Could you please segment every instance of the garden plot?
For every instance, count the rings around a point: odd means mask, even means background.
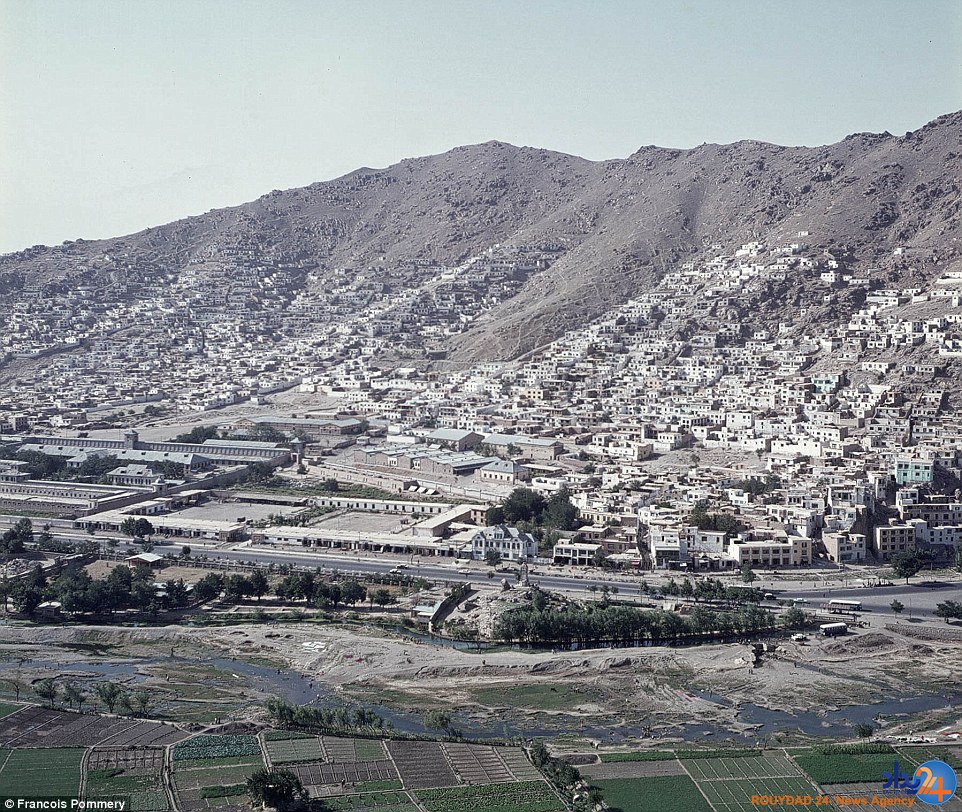
[[[512,773],[515,780],[520,781],[533,781],[542,780],[543,777],[538,769],[531,763],[523,749],[519,747],[504,747],[498,749],[503,761]]]
[[[786,777],[800,777],[803,771],[786,756],[771,754],[760,756],[724,757],[713,758],[682,759],[682,763],[687,771],[696,782],[720,780]]]
[[[184,738],[188,735],[169,725],[158,722],[127,720],[29,706],[0,719],[0,746],[27,747],[87,746],[107,743],[122,746],[172,743]]]
[[[717,812],[752,812],[759,808],[750,802],[753,795],[777,795],[809,797],[814,800],[820,793],[817,787],[803,777],[765,777],[761,778],[722,780],[710,780],[698,782],[698,788],[708,799]],[[836,810],[834,803],[819,806],[819,809]]]
[[[394,787],[400,788],[398,770],[390,760],[382,760],[369,762],[309,763],[291,764],[284,767],[297,775],[305,787],[314,788],[364,785],[373,782],[392,782]],[[324,794],[319,791],[313,794]]]
[[[164,812],[169,808],[168,799],[162,783],[163,751],[156,750],[148,754],[143,751],[113,751],[89,756],[84,794],[86,799],[126,797],[130,799],[129,809],[135,812]],[[114,766],[91,767],[95,763],[104,763],[114,761]],[[154,757],[159,755],[159,761]]]
[[[402,791],[388,791],[354,795],[332,797],[324,799],[324,809],[333,812],[420,812],[419,808],[415,805],[408,794]]]
[[[325,750],[321,741],[320,737],[314,736],[309,738],[297,738],[280,740],[266,739],[265,744],[266,751],[271,763],[277,765],[311,761],[328,761]]]
[[[184,812],[202,812],[216,807],[224,812],[231,808],[249,808],[246,792],[246,780],[256,771],[264,767],[263,760],[254,756],[228,756],[223,758],[189,759],[175,760],[172,781],[176,799],[176,808]]]
[[[388,755],[381,740],[343,738],[339,737],[321,736],[323,747],[326,753],[326,760],[334,762],[375,761],[385,759]]]
[[[562,812],[566,808],[544,781],[490,784],[475,786],[450,787],[418,790],[414,793],[419,803],[429,812],[507,812]]]
[[[579,771],[589,779],[595,779],[644,778],[662,776],[685,775],[685,769],[677,759],[671,760],[645,761],[633,761],[593,764],[578,767]]]
[[[82,760],[85,752],[83,748],[48,748],[44,749],[21,749],[3,752],[3,762],[0,771],[0,795],[13,796],[77,796],[79,792]]]
[[[602,791],[604,800],[611,812],[713,812],[713,808],[688,776],[667,776],[638,779],[618,779],[593,781],[591,784]],[[718,807],[718,812],[727,812],[725,807]]]
[[[444,743],[441,748],[462,782],[469,784],[478,784],[511,781],[515,778],[498,753],[497,748],[490,746],[461,743]]]
[[[459,783],[448,761],[440,744],[435,742],[389,741],[387,747],[391,757],[396,765],[406,789],[452,786]]]
[[[123,769],[127,774],[146,775],[160,772],[164,764],[164,749],[157,747],[124,747],[110,748],[98,747],[91,750],[88,760],[88,770],[100,770]]]

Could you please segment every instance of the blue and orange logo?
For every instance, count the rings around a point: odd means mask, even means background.
[[[900,770],[899,762],[895,760],[892,772],[883,772],[884,785],[882,789],[901,790],[910,795],[914,795],[921,801],[928,804],[939,805],[946,803],[954,794],[957,788],[957,776],[952,767],[941,760],[929,760],[920,765],[915,771],[911,778]]]

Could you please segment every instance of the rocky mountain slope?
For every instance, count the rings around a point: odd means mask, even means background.
[[[286,191],[274,191],[249,204],[210,212],[120,238],[33,248],[0,257],[0,291],[8,303],[39,302],[75,290],[109,307],[170,284],[172,297],[186,279],[230,280],[235,267],[254,267],[272,275],[272,287],[293,293],[315,286],[322,291],[327,275],[344,269],[361,281],[377,279],[388,269],[403,288],[415,290],[433,276],[437,266],[454,266],[494,245],[561,246],[558,259],[544,272],[531,274],[511,297],[494,303],[463,333],[447,340],[450,357],[463,360],[517,356],[598,315],[648,286],[678,263],[708,257],[753,239],[776,244],[808,231],[805,241],[884,283],[929,278],[959,258],[961,230],[962,112],[946,115],[905,136],[856,134],[828,147],[795,148],[750,141],[680,150],[645,146],[626,159],[594,162],[558,153],[495,142],[457,148],[445,154],[407,160],[383,170],[361,169],[337,180]],[[790,284],[758,307],[777,309],[792,292]],[[891,255],[896,247],[905,249],[897,260]]]

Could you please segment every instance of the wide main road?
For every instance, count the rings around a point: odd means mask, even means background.
[[[506,577],[512,585],[517,578],[511,573],[496,573],[482,563],[413,557],[403,558],[376,555],[275,549],[253,546],[225,548],[192,545],[193,555],[205,555],[209,559],[230,562],[250,562],[260,566],[287,565],[335,570],[344,574],[385,574],[401,566],[403,575],[450,583],[486,583]],[[962,582],[922,581],[909,585],[899,584],[883,587],[831,587],[819,589],[783,589],[778,586],[771,588],[777,599],[805,599],[804,608],[819,609],[829,598],[860,600],[865,611],[885,613],[895,619],[889,604],[896,598],[904,604],[906,616],[911,613],[931,614],[937,603],[949,600],[962,601]],[[641,579],[651,574],[635,576],[611,576],[595,570],[579,574],[535,566],[528,580],[546,589],[562,592],[588,592],[591,588],[617,590],[621,598],[641,598]],[[169,546],[176,552],[181,545],[157,545],[159,552]],[[137,545],[126,544],[132,553],[140,550]]]

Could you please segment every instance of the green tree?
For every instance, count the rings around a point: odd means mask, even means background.
[[[266,594],[269,588],[269,582],[264,572],[260,570],[254,570],[251,574],[248,579],[250,589],[250,593],[260,600],[262,596]]]
[[[782,616],[781,620],[785,628],[790,629],[799,629],[803,628],[807,625],[807,621],[805,613],[797,607],[791,607]]]
[[[562,530],[571,530],[580,526],[578,508],[570,502],[570,494],[567,488],[563,488],[548,500],[541,516],[541,521],[545,526]]]
[[[935,616],[943,618],[947,624],[950,619],[962,619],[962,604],[952,600],[948,600],[944,602],[938,603],[933,613]]]
[[[39,680],[33,687],[34,693],[41,699],[48,703],[48,707],[52,708],[59,693],[59,686],[50,678]]]
[[[139,716],[144,717],[149,716],[150,710],[152,705],[152,701],[148,690],[141,689],[133,693],[131,700],[134,709]]]
[[[115,683],[111,682],[99,683],[95,686],[95,693],[110,713],[113,713],[117,703],[123,692],[121,687]]]
[[[502,557],[500,552],[495,549],[490,549],[485,552],[485,562],[492,567],[498,567],[502,562]]]
[[[872,725],[863,723],[858,723],[853,726],[853,731],[858,738],[868,738],[872,736],[874,732],[874,729]]]
[[[366,590],[355,580],[351,580],[345,582],[341,587],[342,599],[344,603],[354,606],[357,602],[365,600],[366,594]]]
[[[193,594],[195,598],[201,602],[205,603],[219,597],[224,587],[224,581],[223,577],[215,573],[209,573],[200,579],[194,586]]]
[[[499,506],[492,506],[487,509],[485,516],[485,521],[487,526],[492,526],[505,523],[505,514],[503,508]]]
[[[502,505],[505,521],[512,524],[516,524],[521,521],[535,521],[540,518],[546,506],[545,498],[529,488],[522,487],[514,489]]]
[[[897,599],[895,599],[890,603],[890,607],[893,612],[898,615],[902,613],[905,607],[903,603]]]
[[[446,711],[439,709],[434,709],[426,712],[423,719],[425,727],[446,733],[450,731],[452,722],[451,714]]]
[[[120,523],[120,532],[130,537],[133,537],[137,535],[137,521],[133,516],[128,516]]]
[[[746,562],[741,569],[741,579],[746,583],[752,583],[757,580],[757,576],[752,569],[750,565]]]
[[[382,608],[390,604],[394,604],[396,600],[392,592],[386,589],[381,588],[374,591],[373,594],[373,603],[375,603]]]
[[[254,772],[248,779],[246,784],[247,792],[253,803],[265,807],[271,807],[281,810],[285,810],[294,808],[305,803],[307,799],[307,793],[300,779],[289,769],[261,769]]]
[[[141,537],[146,537],[154,533],[154,528],[150,521],[145,518],[141,517],[136,519],[134,527],[135,529],[135,535]]]
[[[915,551],[908,551],[895,555],[892,560],[892,566],[893,572],[897,577],[906,579],[906,584],[909,584],[909,579],[921,570],[926,561]]]

